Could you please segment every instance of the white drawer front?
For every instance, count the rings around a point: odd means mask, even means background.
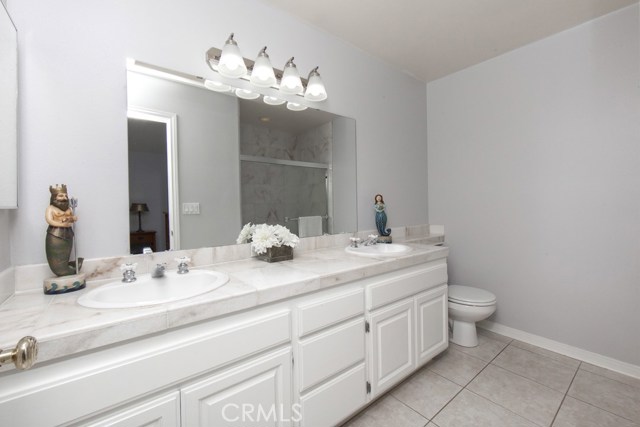
[[[357,316],[364,313],[364,293],[362,289],[357,289],[346,293],[341,293],[330,296],[302,305],[298,307],[299,331],[299,336],[304,336],[321,329]]]
[[[299,376],[299,390],[303,391],[327,379],[343,370],[365,359],[365,342],[364,319],[360,318],[345,324],[331,329],[321,334],[299,341],[299,356],[297,361]]]
[[[367,287],[368,307],[371,310],[416,294],[447,282],[447,265],[445,259],[432,262],[416,270],[403,274],[399,274],[395,277],[386,279],[372,284]]]
[[[366,403],[366,372],[364,362],[315,390],[314,390],[301,398],[301,419],[300,426],[309,427],[321,427],[334,426],[354,413]]]

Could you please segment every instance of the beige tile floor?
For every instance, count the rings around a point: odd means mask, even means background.
[[[640,427],[640,380],[626,376],[484,330],[479,330],[479,347],[466,348],[451,344],[449,349],[345,424],[344,427],[544,427]]]

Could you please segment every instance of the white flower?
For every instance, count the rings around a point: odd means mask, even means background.
[[[271,225],[263,224],[255,226],[255,230],[252,236],[252,243],[251,245],[253,249],[257,254],[261,254],[265,253],[268,248],[275,247],[279,247],[279,242],[277,237],[275,234],[275,227]]]
[[[256,226],[250,223],[245,224],[240,233],[237,239],[237,244],[247,243],[251,238]]]
[[[246,243],[251,241],[251,247],[256,254],[262,254],[266,252],[268,248],[286,246],[293,248],[299,243],[299,238],[295,234],[291,233],[289,229],[280,225],[272,225],[264,224],[254,225],[247,223],[241,231],[237,239],[237,244]]]
[[[290,230],[285,227],[281,226],[277,226],[276,233],[280,243],[279,247],[280,246],[285,245],[294,248],[298,244],[299,240],[298,236],[290,232]]]

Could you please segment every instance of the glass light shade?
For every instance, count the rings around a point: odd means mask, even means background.
[[[204,82],[204,86],[208,89],[218,92],[227,92],[231,90],[231,86],[230,86],[226,84],[215,81],[213,81],[206,79]]]
[[[229,78],[239,78],[246,74],[247,70],[244,60],[240,52],[237,44],[233,38],[233,32],[226,42],[221,54],[221,56],[218,65],[218,72],[222,75]]]
[[[244,89],[239,88],[235,90],[235,94],[240,98],[250,100],[256,99],[261,95]]]
[[[292,111],[302,111],[307,109],[307,107],[300,104],[295,103],[291,102],[288,102],[286,108]]]
[[[305,90],[304,98],[311,101],[322,101],[327,99],[327,95],[326,90],[318,72],[316,66],[311,72],[309,76],[307,87],[306,92]]]
[[[284,104],[287,101],[274,97],[265,95],[263,99],[264,102],[269,105],[273,105],[275,106]]]
[[[251,75],[250,82],[256,86],[261,87],[270,87],[276,83],[276,77],[268,55],[266,52],[266,46],[259,53],[255,61]]]
[[[285,65],[280,85],[280,91],[287,94],[301,94],[303,91],[303,87],[299,73],[296,66],[293,62],[293,56]]]

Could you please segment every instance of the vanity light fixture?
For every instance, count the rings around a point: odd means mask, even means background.
[[[307,87],[304,96],[305,99],[312,101],[322,101],[327,99],[327,95],[326,90],[318,72],[319,67],[315,67],[310,73],[309,75]]]
[[[264,103],[275,106],[284,104],[287,101],[271,96],[267,96],[266,94],[263,98]]]
[[[231,90],[231,86],[223,83],[206,79],[204,82],[204,86],[208,89],[218,92],[228,92]]]
[[[291,102],[287,102],[287,104],[286,108],[292,111],[302,111],[307,109],[307,107],[303,105],[297,103]]]
[[[303,93],[303,87],[300,75],[294,62],[293,63],[294,57],[291,57],[285,65],[280,85],[280,91],[284,93],[291,94],[299,94]]]
[[[266,52],[267,47],[265,46],[259,53],[253,66],[251,73],[250,82],[256,86],[261,87],[270,87],[276,83],[276,78],[268,55]]]
[[[236,89],[235,90],[235,94],[240,98],[248,100],[252,100],[256,99],[261,96],[260,95],[260,94],[244,89],[238,88]]]
[[[243,76],[247,73],[247,68],[236,42],[233,38],[235,34],[231,33],[225,44],[220,56],[218,64],[218,71],[222,76],[230,78],[239,78]]]
[[[255,61],[248,60],[242,56],[232,33],[227,40],[222,50],[213,47],[206,51],[206,62],[209,67],[227,79],[241,79],[250,82],[257,90],[238,88],[240,86],[248,87],[243,84],[238,86],[228,82],[215,82],[211,80],[205,80],[205,86],[212,90],[220,91],[233,90],[236,95],[245,99],[257,99],[262,92],[264,102],[270,105],[280,105],[297,96],[303,97],[307,101],[318,102],[327,99],[327,92],[316,66],[309,74],[308,80],[301,78],[292,56],[286,63],[283,71],[273,68],[265,47],[261,49]],[[301,111],[307,108],[298,102],[288,101],[287,108],[294,111]],[[282,93],[283,97],[264,94],[263,89],[277,90]]]

